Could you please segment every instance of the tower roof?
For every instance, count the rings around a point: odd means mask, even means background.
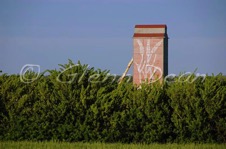
[[[135,25],[135,29],[133,37],[167,37],[167,26],[164,24],[153,24],[151,25]]]

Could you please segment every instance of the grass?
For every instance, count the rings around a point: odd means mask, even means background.
[[[79,142],[75,143],[59,142],[28,142],[25,141],[21,142],[0,142],[0,149],[224,149],[226,148],[226,144],[148,144],[150,145],[144,144],[131,144],[111,143],[113,144],[107,143],[83,143]]]

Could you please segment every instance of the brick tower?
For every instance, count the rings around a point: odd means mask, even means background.
[[[167,27],[168,26],[160,24],[162,25],[137,25],[135,26],[135,30],[133,38],[133,48],[134,46],[133,55],[133,63],[134,67],[133,74],[133,83],[138,85],[144,81],[148,81],[150,83],[160,80],[162,81],[164,76],[168,75],[168,40],[167,31]]]

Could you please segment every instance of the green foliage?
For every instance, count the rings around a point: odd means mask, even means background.
[[[60,70],[48,70],[40,75],[37,80],[30,83],[25,83],[21,80],[20,75],[14,75],[0,74],[0,140],[14,140],[49,141],[47,140],[73,142],[77,141],[94,142],[112,142],[135,143],[167,143],[178,142],[182,143],[189,142],[219,142],[217,143],[226,142],[226,77],[220,74],[216,76],[207,76],[205,80],[197,79],[194,81],[186,81],[186,78],[174,78],[173,83],[162,83],[156,82],[152,84],[143,83],[140,87],[135,86],[130,82],[125,81],[118,85],[118,76],[109,75],[109,71],[91,68],[87,65],[83,65],[79,62],[75,65],[70,59],[68,64],[60,65]],[[38,74],[31,72],[25,73],[25,78],[36,78]],[[190,79],[196,78],[192,75]]]
[[[188,144],[156,144],[158,143],[150,144],[134,144],[116,143],[108,143],[96,142],[92,143],[86,142],[75,142],[71,143],[65,142],[48,141],[41,142],[21,141],[17,142],[13,141],[3,141],[5,142],[0,142],[0,148],[3,149],[225,149],[226,145],[224,144],[194,144],[196,143]]]
[[[225,142],[226,137],[225,133],[226,127],[225,128],[226,120],[226,106],[225,108],[226,100],[226,77],[220,74],[217,76],[207,76],[203,82],[202,79],[198,79],[194,82],[190,81],[186,82],[177,80],[169,86],[167,90],[167,94],[170,99],[170,105],[173,110],[171,117],[171,121],[173,122],[174,126],[174,132],[176,135],[176,141],[179,142]],[[191,80],[195,78],[194,74],[190,79]]]

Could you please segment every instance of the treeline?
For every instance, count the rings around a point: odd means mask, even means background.
[[[1,73],[0,78],[0,140],[13,140],[18,141],[22,140],[43,141],[49,140],[75,142],[73,141],[98,142],[148,143],[171,143],[175,142],[184,143],[192,142],[203,143],[226,143],[226,77],[220,74],[216,76],[207,76],[203,81],[203,77],[192,82],[186,81],[177,81],[177,78],[170,82],[161,83],[157,82],[150,84],[143,83],[140,87],[134,86],[128,77],[120,84],[118,84],[118,76],[109,75],[109,71],[103,71],[99,69],[89,68],[88,65],[83,65],[79,63],[75,65],[71,60],[69,63],[61,66],[60,70],[48,70],[48,76],[46,72],[40,75],[29,71],[22,76],[18,75],[9,75]],[[191,75],[191,79],[195,77]]]

